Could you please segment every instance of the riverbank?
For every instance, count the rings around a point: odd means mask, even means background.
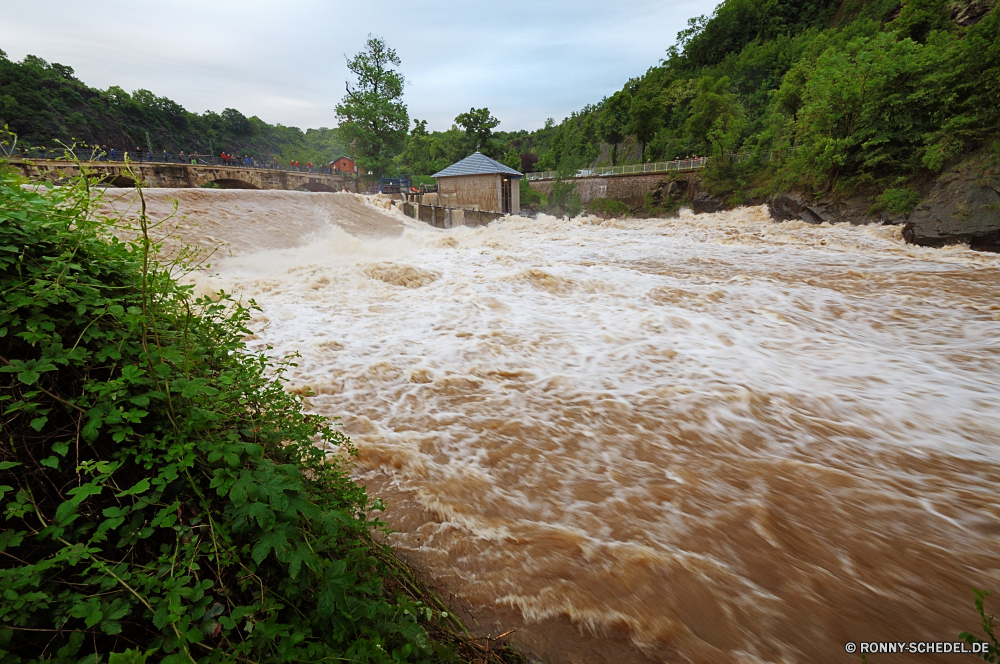
[[[420,582],[383,542],[384,524],[373,515],[385,506],[349,477],[357,448],[328,418],[304,412],[301,396],[283,388],[289,361],[249,352],[244,340],[255,309],[221,294],[198,299],[158,262],[159,240],[168,229],[161,218],[139,212],[124,242],[113,237],[121,230],[99,214],[103,196],[80,180],[58,188],[24,188],[20,179],[0,171],[1,244],[0,279],[8,307],[0,315],[0,370],[8,376],[0,394],[5,406],[0,457],[0,506],[7,515],[0,550],[9,560],[0,573],[0,659],[41,662],[50,653],[65,661],[98,661],[105,656],[134,662],[287,661],[334,659],[371,662],[466,661],[482,656],[488,642],[477,642],[429,585]],[[489,662],[522,662],[523,657],[494,641]],[[168,268],[183,272],[185,252]],[[135,209],[151,212],[135,191]]]

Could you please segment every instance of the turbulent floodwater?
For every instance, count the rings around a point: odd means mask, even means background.
[[[441,231],[369,209],[373,224],[399,225],[400,236],[365,239],[334,225],[297,247],[242,254],[217,265],[199,286],[236,292],[263,305],[254,347],[302,353],[292,384],[313,389],[312,409],[342,420],[361,452],[357,475],[386,498],[398,549],[480,617],[483,631],[516,625],[518,640],[547,661],[782,662],[860,661],[844,652],[845,641],[953,641],[961,630],[976,628],[972,587],[1000,589],[1000,447],[1000,258],[959,248],[925,249],[904,245],[896,228],[773,224],[763,207],[667,220],[618,222],[512,219],[483,228]],[[926,656],[882,656],[873,662],[936,661]],[[251,245],[267,248],[267,234],[255,231]]]

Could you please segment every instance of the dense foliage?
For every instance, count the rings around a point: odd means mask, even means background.
[[[76,141],[119,150],[168,151],[175,155],[180,151],[219,155],[222,151],[240,155],[247,154],[263,161],[275,159],[286,165],[292,158],[304,163],[326,164],[346,151],[334,129],[310,129],[304,132],[298,128],[267,124],[256,116],[248,118],[235,109],[228,108],[221,112],[191,113],[173,101],[142,89],[129,93],[116,85],[102,91],[91,88],[75,78],[73,67],[48,62],[36,56],[26,56],[22,62],[12,62],[0,50],[0,127],[7,125],[18,136],[22,146],[56,148],[55,140],[70,143]]]
[[[4,305],[0,315],[0,558],[0,663],[11,664],[46,660],[95,664],[114,652],[111,662],[267,662],[343,661],[362,662],[451,661],[453,649],[428,638],[427,628],[441,630],[452,618],[398,593],[389,549],[373,542],[370,511],[379,505],[346,475],[347,454],[328,456],[326,450],[352,451],[351,442],[322,417],[302,413],[300,398],[285,391],[265,356],[247,353],[243,343],[250,310],[227,297],[197,300],[153,259],[150,222],[142,215],[136,241],[124,242],[110,235],[111,222],[93,215],[100,198],[84,181],[62,188],[28,188],[7,174],[0,176],[0,283]]]
[[[488,108],[471,108],[469,112],[460,114],[455,118],[455,122],[449,130],[441,132],[427,132],[426,121],[415,119],[415,125],[406,139],[405,150],[395,159],[395,168],[397,172],[426,175],[437,172],[477,151],[515,169],[522,170],[522,160],[515,146],[511,144],[511,133],[493,131],[501,122],[491,114]],[[527,131],[519,134],[526,135]]]
[[[731,167],[730,152],[753,153],[758,158],[740,163],[747,181],[755,173],[772,186],[795,185],[820,190],[834,189],[843,177],[856,184],[874,184],[886,189],[907,178],[934,175],[955,159],[1000,134],[1000,14],[991,3],[938,0],[852,0],[836,3],[829,0],[725,0],[711,15],[692,19],[662,62],[600,103],[529,134],[510,137],[509,145],[537,157],[537,170],[573,170],[590,165],[681,158],[694,154],[714,156],[716,165]]]

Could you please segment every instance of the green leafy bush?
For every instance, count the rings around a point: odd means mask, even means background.
[[[629,209],[627,205],[619,201],[606,198],[596,198],[587,205],[587,209],[592,213],[600,216],[606,219],[613,217],[626,217],[629,213]]]
[[[541,194],[530,187],[527,178],[520,178],[519,187],[519,199],[521,207],[533,206],[537,206],[541,204],[542,200]]]
[[[265,355],[248,354],[243,342],[252,310],[221,293],[217,299],[198,299],[154,261],[147,217],[141,215],[134,242],[112,237],[109,222],[92,214],[100,197],[84,180],[63,188],[24,188],[15,177],[0,176],[0,287],[5,295],[0,317],[0,515],[0,664],[44,661],[96,663],[115,652],[109,661],[216,662],[273,662],[314,661],[395,662],[451,660],[453,648],[429,639],[426,628],[452,619],[394,591],[390,550],[372,540],[374,502],[346,473],[351,442],[322,417],[302,413],[300,398],[283,390],[280,377],[288,363],[271,364]],[[328,456],[324,450],[337,448],[347,454]]]
[[[982,630],[988,636],[988,641],[979,638],[968,632],[962,632],[958,637],[971,646],[980,646],[977,656],[987,662],[995,664],[1000,660],[1000,642],[995,631],[994,615],[985,613],[984,601],[992,592],[974,589],[976,611],[980,618]]]
[[[873,211],[877,212],[882,211],[886,211],[895,214],[909,215],[920,201],[920,195],[910,189],[890,188],[885,191],[877,198]]]
[[[582,211],[582,205],[577,190],[577,183],[567,177],[572,177],[559,172],[552,184],[552,191],[549,200],[550,209],[556,213],[564,213],[570,217],[575,217]]]

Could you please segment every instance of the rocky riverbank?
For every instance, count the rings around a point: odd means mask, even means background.
[[[993,156],[978,155],[968,158],[940,175],[908,190],[914,201],[909,211],[888,209],[878,203],[878,197],[866,192],[851,194],[813,195],[792,189],[765,198],[745,197],[713,192],[713,184],[699,175],[661,179],[646,195],[642,205],[634,206],[632,211],[639,216],[660,216],[661,211],[690,207],[697,214],[712,213],[746,204],[767,204],[775,221],[800,220],[811,224],[832,223],[903,225],[903,237],[912,244],[935,247],[964,243],[974,250],[1000,252],[1000,162]]]

